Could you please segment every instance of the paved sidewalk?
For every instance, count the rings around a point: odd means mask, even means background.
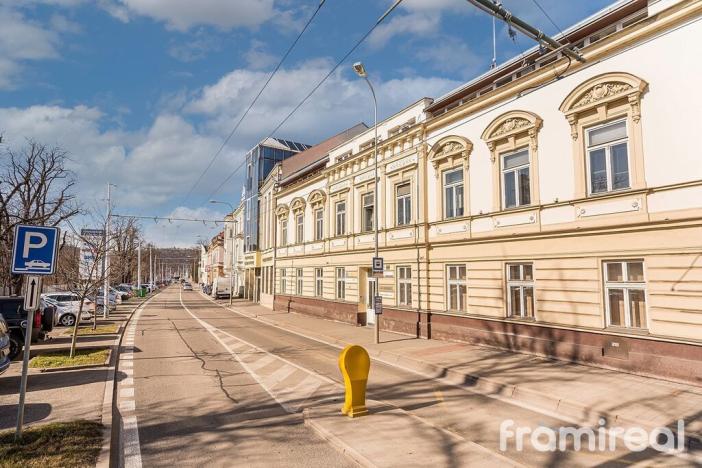
[[[25,411],[25,423],[29,425],[80,419],[98,421],[102,420],[104,390],[108,371],[107,365],[71,370],[58,370],[43,373],[35,369],[29,369]],[[16,360],[0,378],[0,430],[14,428],[16,423],[19,385],[22,365],[22,360]],[[70,348],[71,336],[66,334],[67,327],[57,327],[50,333],[51,339],[33,344],[30,350],[32,356],[45,352]],[[118,333],[134,308],[141,303],[141,299],[134,298],[118,306],[117,310],[111,312],[110,319],[106,321],[99,319],[97,324],[115,323],[119,326]],[[113,346],[118,334],[111,334],[78,337],[77,348]]]
[[[591,366],[575,364],[492,348],[459,343],[419,339],[388,332],[381,332],[381,344],[375,345],[372,329],[322,319],[295,313],[274,312],[256,304],[239,300],[232,306],[235,311],[296,333],[339,347],[356,344],[364,346],[373,359],[407,368],[430,377],[441,378],[483,394],[523,404],[579,423],[596,424],[603,417],[609,426],[639,425],[646,428],[665,426],[677,427],[678,419],[685,419],[686,435],[702,440],[702,387],[644,377]]]

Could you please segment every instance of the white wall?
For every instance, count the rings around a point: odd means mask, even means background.
[[[702,108],[702,87],[700,83],[702,63],[689,46],[702,43],[702,21],[686,26],[600,62],[510,102],[466,118],[460,123],[451,123],[452,130],[440,129],[429,134],[428,142],[430,147],[442,137],[453,135],[464,136],[473,142],[474,147],[470,159],[470,214],[492,211],[492,165],[487,145],[480,138],[483,131],[495,117],[512,110],[532,111],[544,120],[538,138],[540,196],[542,203],[572,199],[574,194],[574,168],[569,125],[559,107],[564,98],[578,85],[591,77],[608,72],[628,72],[648,82],[650,86],[642,96],[641,107],[646,183],[650,187],[702,179],[702,160],[698,146],[690,140],[702,133],[702,122],[698,114]],[[433,176],[433,167],[429,167],[429,207],[439,206],[435,196],[435,185],[441,181]],[[430,210],[430,221],[441,219],[439,210]]]

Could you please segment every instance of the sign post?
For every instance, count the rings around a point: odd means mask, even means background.
[[[24,308],[27,312],[27,318],[25,330],[25,341],[18,410],[15,440],[21,439],[22,435],[29,358],[35,312],[39,309],[42,284],[41,276],[50,275],[55,272],[58,254],[58,242],[60,235],[59,228],[38,226],[18,225],[15,230],[12,258],[12,274],[24,275]]]

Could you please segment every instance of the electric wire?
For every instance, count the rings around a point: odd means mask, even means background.
[[[403,0],[397,0],[375,23],[344,55],[332,68],[312,89],[286,116],[268,135],[266,139],[271,137],[297,112],[322,85],[338,68],[370,35],[383,21]],[[244,160],[233,170],[215,190],[211,192],[207,199],[210,199],[219,192],[244,165],[247,162]]]
[[[321,0],[319,4],[300,32],[280,60],[252,101],[236,123],[219,148],[212,157],[207,165],[190,189],[183,200],[184,205],[188,199],[219,156],[239,127],[242,122],[256,103],[273,78],[277,73],[282,65],[299,41],[321,9],[326,0]]]
[[[551,23],[556,29],[560,32],[561,36],[565,36],[564,32],[547,12],[539,3],[538,0],[532,0],[532,1],[537,7]]]

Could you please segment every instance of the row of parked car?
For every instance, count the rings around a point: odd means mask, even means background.
[[[102,287],[87,296],[84,300],[82,312],[80,306],[80,295],[74,291],[62,291],[48,292],[41,295],[39,312],[35,313],[31,340],[35,342],[45,339],[48,333],[56,326],[70,327],[75,325],[76,320],[90,321],[95,313],[103,309],[104,305],[104,296]],[[10,361],[20,354],[23,348],[27,326],[28,314],[24,307],[24,298],[20,296],[5,296],[0,298],[0,375],[10,366]],[[118,304],[137,293],[137,287],[130,284],[122,284],[108,289],[108,306],[110,310],[114,310]],[[152,292],[156,287],[148,284],[141,286],[148,292]]]

